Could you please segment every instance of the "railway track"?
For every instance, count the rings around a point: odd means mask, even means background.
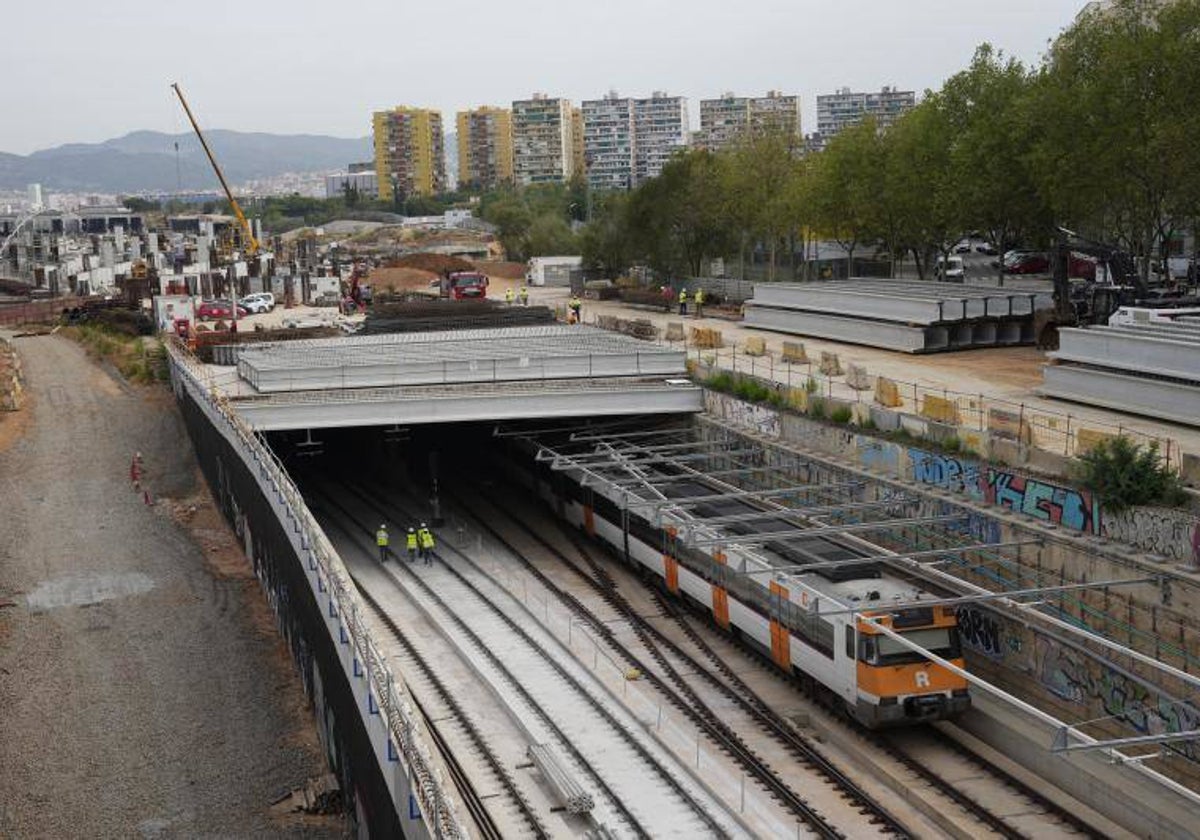
[[[1035,836],[1028,828],[1014,825],[1014,818],[995,813],[953,782],[942,777],[929,764],[954,764],[943,755],[931,762],[930,751],[952,752],[960,764],[965,762],[991,778],[993,787],[1007,792],[1008,810],[1025,817],[1032,813],[1044,814],[1045,825],[1036,832],[1041,837],[1056,822],[1059,835],[1102,837],[1077,815],[1065,810],[1005,770],[975,754],[935,727],[923,727],[896,735],[878,733],[839,717],[847,728],[877,750],[881,750],[934,791],[995,835],[1007,838],[1025,838]],[[700,653],[708,667],[689,655],[646,620],[639,620],[656,642],[692,664],[695,673],[705,676],[708,682],[754,718],[804,761],[814,754],[815,764],[833,780],[845,775],[810,745],[793,727],[769,706],[697,632],[685,610],[654,586],[646,587],[664,616],[668,616]],[[605,566],[618,565],[607,551],[589,544],[554,521],[555,527],[568,539],[588,568],[584,569],[524,522],[524,518],[492,500],[490,504],[532,538],[550,550],[610,604],[619,598],[619,586]],[[774,670],[766,669],[775,678],[796,684]],[[1025,807],[1017,807],[1012,798],[1023,800]],[[501,539],[487,523],[480,523]],[[621,609],[628,616],[633,610]]]
[[[701,726],[733,758],[738,761],[774,795],[824,837],[843,836],[841,832],[789,787],[769,765],[746,745],[744,739],[722,720],[668,657],[674,657],[695,675],[699,675],[765,728],[796,759],[818,772],[884,832],[903,837],[909,833],[888,810],[799,736],[789,724],[762,704],[757,707],[735,694],[636,611],[620,593],[615,581],[594,561],[589,563],[596,577],[583,570],[541,534],[525,524],[520,517],[493,503],[493,507],[503,514],[523,532],[570,568],[624,618],[676,691],[663,687],[678,709],[698,720]],[[574,595],[565,591],[528,559],[512,541],[481,517],[475,517],[478,524],[511,551],[541,584],[573,610],[587,617],[597,632],[624,654],[626,659],[655,679],[654,672],[644,666],[638,657],[616,638],[611,629]],[[474,509],[478,504],[460,506]]]
[[[437,702],[448,711],[501,786],[535,838],[550,838],[550,833],[501,761],[457,699],[403,630],[371,594],[369,587],[363,585],[351,570],[350,576],[368,609],[390,632],[421,679],[429,685]],[[420,698],[410,691],[409,695],[421,715],[457,790],[482,837],[492,840],[502,840],[505,835],[484,802],[476,787],[446,741],[440,722],[435,721]],[[411,670],[407,681],[412,683]],[[353,539],[355,535],[346,534]]]
[[[511,691],[520,698],[527,713],[534,715],[552,735],[557,747],[566,754],[589,776],[631,834],[641,837],[654,836],[656,832],[634,813],[608,776],[587,759],[548,707],[552,705],[561,716],[566,709],[589,707],[597,726],[607,727],[703,825],[711,836],[728,837],[730,832],[705,809],[681,783],[612,712],[525,627],[450,564],[438,564],[438,589],[453,589],[455,607],[424,578],[401,561],[391,579],[424,602],[422,608],[437,615],[435,622],[444,627],[447,623],[471,643],[474,656],[484,659]],[[575,698],[563,703],[561,692],[553,705],[534,696],[527,679],[540,666],[547,666]],[[354,523],[359,534],[366,538],[374,533],[370,526],[339,502],[327,496],[328,504],[336,508],[344,519]],[[342,487],[380,515],[393,516],[396,510],[385,510],[377,501],[348,483]],[[503,644],[506,632],[520,644]],[[657,796],[660,810],[668,805],[663,796]],[[575,731],[591,728],[575,722]],[[471,615],[470,625],[463,617],[464,611]],[[404,585],[397,577],[403,575]]]

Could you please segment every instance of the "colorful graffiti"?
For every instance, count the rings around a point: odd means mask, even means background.
[[[1200,728],[1200,709],[1187,702],[1179,701],[1153,690],[1115,670],[1046,638],[1038,637],[1036,641],[1036,674],[1042,686],[1065,701],[1093,706],[1085,714],[1092,715],[1103,713],[1124,722],[1140,733],[1156,734],[1194,730]],[[1189,741],[1176,745],[1183,754],[1194,760],[1200,757],[1200,745]]]
[[[908,455],[914,477],[916,481],[966,495],[970,498],[979,501],[985,498],[984,488],[979,463],[972,461],[966,461],[953,457],[915,448],[908,448]]]
[[[986,472],[985,498],[990,503],[1000,505],[1022,514],[1084,533],[1101,534],[1101,508],[1099,502],[1089,491],[1049,483],[1019,474],[990,468]]]

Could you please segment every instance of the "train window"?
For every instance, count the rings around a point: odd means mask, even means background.
[[[855,652],[856,648],[855,643],[855,630],[851,625],[846,625],[844,629],[845,633],[845,656],[851,660],[855,659]]]
[[[881,635],[865,639],[862,648],[862,658],[873,665],[891,665],[924,662],[926,657],[888,636]],[[958,658],[961,654],[957,634],[952,628],[934,628],[906,632],[903,635],[906,639],[945,659]]]

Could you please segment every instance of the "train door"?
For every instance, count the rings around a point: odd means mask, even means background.
[[[836,671],[839,675],[840,694],[852,709],[857,701],[857,634],[852,615],[840,627],[841,639],[835,638],[834,650]]]

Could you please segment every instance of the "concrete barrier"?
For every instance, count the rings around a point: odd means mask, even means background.
[[[693,327],[691,330],[691,342],[694,347],[701,349],[716,349],[724,346],[722,333],[718,330],[707,328],[701,328]]]
[[[819,369],[821,373],[827,376],[841,376],[843,372],[838,355],[826,351],[822,351]]]
[[[853,389],[861,391],[870,390],[872,386],[869,375],[863,366],[855,363],[851,363],[847,365],[846,384]]]
[[[1032,429],[1021,413],[999,408],[989,408],[987,414],[987,422],[988,430],[995,436],[1027,444],[1032,441]]]
[[[753,336],[746,339],[743,349],[745,355],[758,357],[765,356],[767,352],[766,348],[765,341],[762,337]]]
[[[902,406],[903,402],[900,396],[898,386],[895,381],[885,377],[880,376],[876,378],[874,399],[879,405],[890,408],[894,408]]]
[[[666,329],[666,333],[665,337],[668,342],[679,341],[683,341],[685,338],[684,325],[680,322],[668,322]]]
[[[799,342],[788,342],[783,342],[781,360],[786,363],[797,364],[807,364],[809,361],[804,344]]]
[[[1101,444],[1115,439],[1116,435],[1096,430],[1085,428],[1079,428],[1075,430],[1076,448],[1075,454],[1078,456],[1091,451]]]
[[[919,412],[921,416],[937,422],[956,426],[961,423],[957,403],[952,400],[930,394],[926,394],[923,399]]]

